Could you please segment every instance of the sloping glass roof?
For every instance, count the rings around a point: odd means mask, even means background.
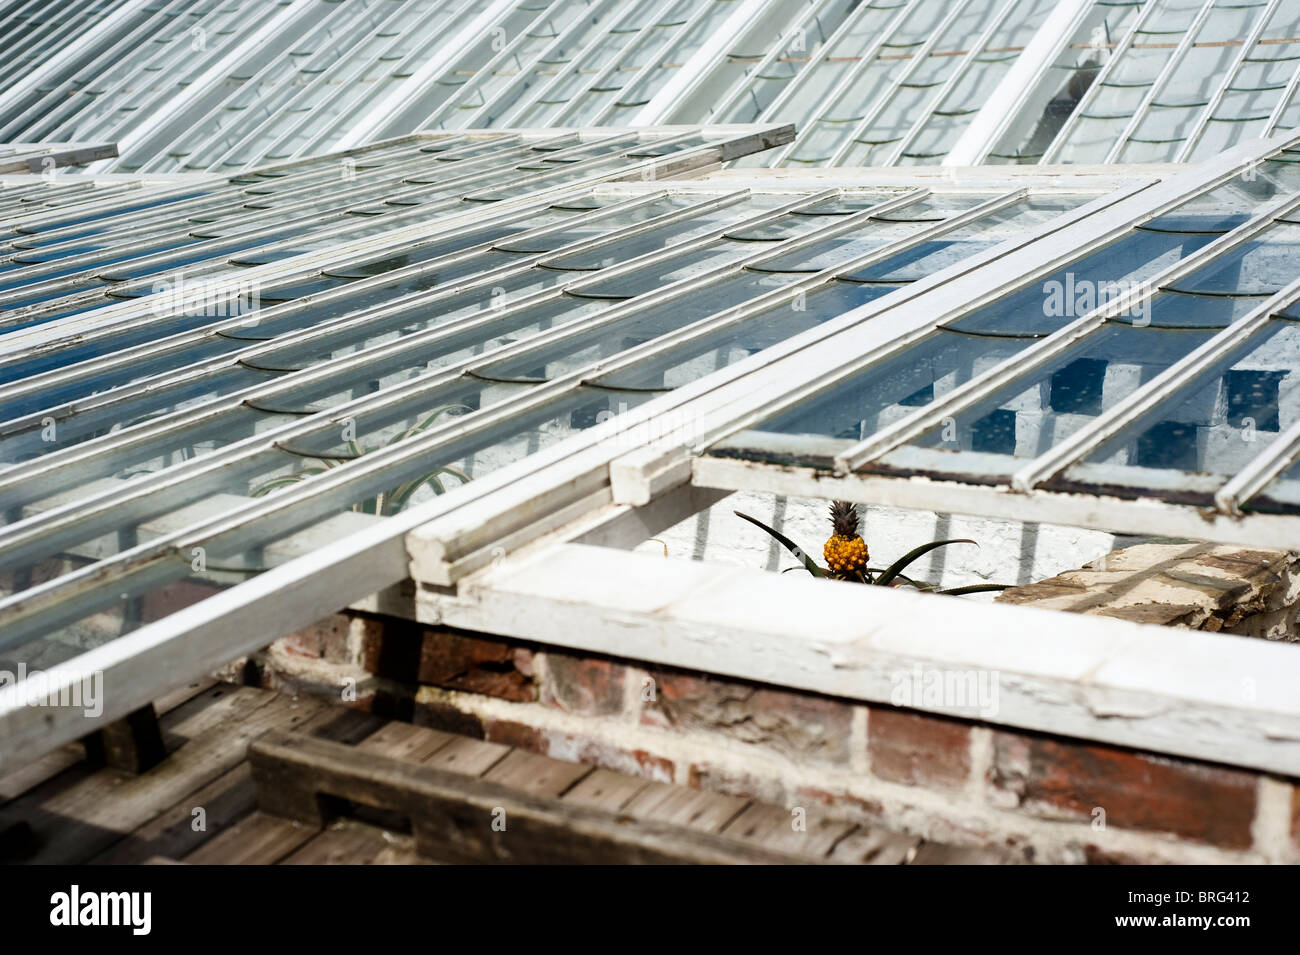
[[[1019,277],[989,301],[954,309],[904,347],[864,356],[850,371],[825,376],[813,390],[791,395],[745,429],[713,444],[708,453],[720,458],[822,469],[841,475],[876,475],[1002,488],[1025,494],[1036,489],[1208,507],[1231,515],[1261,507],[1273,513],[1300,514],[1287,476],[1300,423],[1295,380],[1299,363],[1294,331],[1300,292],[1300,152],[1285,148],[1235,176],[1149,218],[1136,217],[1097,248],[1080,250],[1049,270]]]
[[[748,160],[749,165],[819,166],[1182,161],[1212,156],[1235,143],[1294,128],[1300,120],[1300,0],[683,0],[291,0],[130,0],[66,3],[29,0],[0,11],[0,40],[16,53],[0,71],[0,141],[111,140],[122,154],[96,170],[229,170],[365,144],[418,130],[694,123],[796,123],[798,143]]]
[[[340,536],[447,492],[867,302],[906,292],[923,270],[942,269],[1088,202],[1096,191],[859,188],[777,192],[639,182],[618,187],[580,186],[544,203],[522,201],[421,239],[393,231],[391,240],[354,242],[269,263],[259,311],[247,314],[201,296],[177,301],[164,292],[127,304],[99,334],[12,352],[5,361],[3,451],[11,467],[0,473],[0,496],[11,519],[0,535],[0,561],[9,573],[11,596],[0,602],[4,653],[36,666],[149,622],[141,602],[186,579],[231,584],[300,552],[307,535]],[[196,573],[188,553],[198,547],[209,570]],[[294,266],[310,254],[310,278]]]

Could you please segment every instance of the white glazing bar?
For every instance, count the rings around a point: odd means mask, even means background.
[[[1090,312],[950,391],[914,412],[882,429],[835,456],[835,468],[840,473],[855,471],[892,450],[906,444],[942,423],[944,418],[954,417],[1052,361],[1107,324],[1111,317],[1125,314],[1135,305],[1150,299],[1162,287],[1194,272],[1268,228],[1279,217],[1300,209],[1300,195],[1290,195],[1270,204],[1243,224]]]
[[[565,81],[572,71],[578,69],[608,41],[610,33],[638,11],[636,5],[619,0],[613,0],[617,5],[607,24],[603,22],[592,38],[571,56],[549,80],[537,83],[532,91],[521,97],[519,101],[495,121],[495,126],[507,126],[516,122],[538,103],[546,101]]]
[[[407,104],[418,97],[420,91],[434,82],[466,47],[481,39],[499,20],[513,9],[518,0],[495,0],[478,16],[471,20],[461,29],[450,36],[424,63],[419,69],[381,100],[337,142],[335,149],[347,149],[367,142],[379,137],[387,124]]]
[[[908,0],[860,55],[858,59],[824,96],[820,97],[817,108],[806,118],[800,117],[799,132],[806,135],[813,130],[826,114],[853,86],[874,61],[883,47],[912,13],[920,8],[923,0]],[[813,56],[800,72],[786,86],[760,117],[760,122],[784,112],[786,103],[798,92],[802,82],[813,83],[817,67],[827,59],[842,37],[849,35],[858,24],[858,19],[866,19],[871,9],[864,3]],[[784,148],[766,157],[770,166],[781,166],[798,144],[798,139]]]
[[[1121,133],[1112,144],[1103,161],[1108,163],[1117,161],[1133,134],[1145,119],[1156,98],[1160,94],[1188,51],[1195,43],[1198,35],[1216,4],[1216,0],[1205,0],[1194,19],[1180,39],[1176,47],[1144,95]]]
[[[1006,275],[1017,275],[1016,286],[1035,281],[1108,245],[1135,225],[1175,209],[1185,201],[1225,183],[1275,151],[1300,141],[1300,137],[1289,135],[1261,144],[1245,142],[1168,180],[1135,184],[1121,189],[914,284],[911,295],[900,302],[888,297],[862,306],[824,324],[814,333],[772,347],[752,362],[740,362],[734,369],[747,375],[743,382],[722,381],[708,400],[696,404],[690,427],[661,435],[664,448],[680,441],[679,452],[702,451],[717,441],[831,390],[864,368],[905,349],[940,325],[999,299],[1009,290]]]
[[[1282,0],[1268,0],[1267,4],[1255,23],[1247,37],[1242,40],[1240,48],[1223,78],[1205,105],[1200,111],[1193,127],[1186,137],[1174,158],[1178,162],[1188,161],[1195,149],[1207,125],[1222,101],[1226,92],[1232,85],[1244,63],[1254,49],[1267,26],[1269,21],[1279,7]]]
[[[752,69],[744,73],[712,108],[710,115],[719,117],[728,115],[738,102],[750,94],[752,81],[756,77],[760,77],[787,53],[796,37],[805,38],[809,32],[808,25],[816,22],[825,15],[827,10],[842,0],[818,0],[817,4],[806,9],[802,19],[791,23],[787,31],[779,35],[769,50]],[[696,86],[701,85],[709,79],[706,73],[696,79]],[[732,43],[747,35],[742,31],[733,36]],[[689,88],[682,93],[682,100],[691,94],[693,90]],[[851,12],[836,30],[852,17]],[[829,39],[814,55],[830,44]],[[797,77],[791,77],[790,83],[796,82]],[[724,50],[723,57],[728,55]]]
[[[86,95],[75,85],[75,77],[69,74],[64,76],[32,102],[25,110],[6,125],[0,127],[0,143],[32,134],[33,126],[38,127],[35,135],[54,140],[67,125],[61,120],[74,110],[77,99]],[[189,0],[171,0],[170,6],[161,7],[131,30],[118,36],[111,45],[78,72],[95,78],[100,83],[104,74],[120,63],[125,51],[138,49],[139,45],[162,31],[178,12],[183,12]],[[0,96],[0,103],[10,97],[19,97],[23,94],[18,86],[6,88]],[[104,20],[113,20],[121,17],[121,9]],[[68,49],[77,49],[77,44],[70,44],[63,53],[66,57]],[[31,70],[25,77],[40,72]],[[127,4],[128,9],[139,4]],[[59,57],[52,57],[47,63]]]
[[[677,68],[674,74],[664,86],[636,115],[630,124],[634,126],[653,125],[665,122],[677,102],[700,83],[711,67],[726,54],[727,48],[763,11],[770,0],[740,0],[732,12],[692,56],[689,60]]]
[[[688,37],[700,23],[708,18],[711,3],[715,3],[719,0],[706,0],[696,4],[696,8],[684,22],[661,41],[645,59],[643,64],[635,69],[635,75],[622,85],[619,94],[614,96],[587,121],[598,125],[607,123],[612,113],[620,108],[618,101],[623,91],[631,87],[645,75],[645,71],[652,69],[684,38]],[[624,65],[626,61],[624,54],[639,47],[642,40],[653,37],[653,33],[648,29],[642,31],[628,48],[623,51],[611,64],[614,68],[614,73],[626,72]],[[562,122],[576,109],[583,105],[579,94],[575,94],[567,107],[560,112],[555,121]]]
[[[31,69],[23,71],[15,82],[3,91],[4,99],[17,99],[46,83],[50,77],[60,75],[71,67],[86,48],[93,48],[105,38],[113,36],[143,8],[152,0],[124,0],[114,5],[112,11],[95,18],[94,25],[83,31],[79,30],[74,39],[64,45],[53,55],[41,58],[38,65]],[[11,56],[15,52],[11,47],[6,53]]]
[[[291,117],[301,99],[331,87],[347,89],[359,83],[361,75],[377,61],[381,61],[388,50],[402,42],[402,37],[393,25],[402,26],[406,12],[399,6],[378,22],[366,25],[364,32],[365,37],[381,37],[386,31],[392,33],[383,49],[364,59],[356,55],[355,47],[363,46],[364,40],[355,41],[355,46],[341,49],[340,54],[328,68],[322,70],[301,88],[294,91],[293,99],[270,110],[261,122],[255,124],[252,129],[243,128],[234,142],[224,147],[218,144],[225,138],[221,130],[187,150],[190,154],[201,156],[207,168],[222,168],[230,158],[268,132],[272,134],[272,140],[260,151],[261,155],[282,154],[283,144],[291,140],[301,128],[312,120],[315,109],[298,109],[299,115],[286,125],[285,118]],[[204,116],[194,127],[177,137],[178,143],[191,141],[198,131],[211,124]],[[305,147],[294,150],[292,156],[309,155]],[[243,84],[246,88],[255,80]]]
[[[1281,118],[1300,88],[1300,62],[1296,68],[1270,114],[1260,137],[1268,137],[1274,135]]]
[[[1161,7],[1163,0],[1145,0],[1145,3],[1127,32],[1111,53],[1106,63],[1100,70],[1071,113],[1066,119],[1040,160],[1040,164],[1051,164],[1056,161],[1060,153],[1067,144],[1080,118],[1084,116],[1129,51],[1150,20]]]
[[[121,156],[128,156],[133,148],[153,135],[210,88],[223,80],[242,58],[277,35],[290,29],[292,24],[315,9],[315,0],[291,0],[281,11],[266,22],[256,33],[229,51],[167,102],[165,106],[153,112],[118,142]],[[92,173],[108,171],[108,163],[97,163],[87,170]]]
[[[420,121],[420,128],[455,128],[476,126],[474,119],[491,104],[488,99],[464,121],[445,122],[445,117],[464,112],[463,99],[482,92],[484,81],[488,79],[512,59],[518,61],[518,73],[524,75],[532,64],[526,66],[518,57],[520,48],[533,38],[532,33],[551,19],[563,8],[568,0],[551,0],[515,37],[502,45],[491,58],[480,64],[475,64],[475,72],[465,80],[458,92],[439,105],[429,117]]]
[[[943,40],[950,26],[957,21],[974,0],[956,0],[925,41],[919,48],[909,52],[908,64],[890,81],[888,88],[875,101],[855,124],[852,130],[828,161],[827,165],[834,166],[842,165],[844,159],[853,148],[857,140],[880,116],[890,105],[900,89],[915,72],[922,67],[936,46]]]
[[[1041,523],[1103,531],[1116,534],[1200,541],[1292,551],[1300,535],[1300,516],[1264,514],[1227,515],[1208,508],[1168,502],[1149,497],[1134,499],[1075,491],[1056,491],[1040,488],[1022,494],[1003,485],[969,484],[958,480],[930,479],[857,472],[836,477],[819,468],[767,464],[736,458],[705,456],[693,459],[691,482],[701,489],[753,492],[819,499],[840,499],[888,507],[983,517],[1025,523]],[[1213,484],[1198,485],[1195,489],[1208,495],[1216,489]]]
[[[897,164],[907,149],[934,117],[934,111],[963,79],[1004,25],[1021,0],[1007,0],[971,45],[969,49],[936,92],[929,95],[925,103],[917,107],[918,116],[906,133],[890,150],[885,157],[872,164],[888,166]]]
[[[968,166],[983,163],[1022,109],[1037,85],[1044,82],[1050,69],[1094,7],[1096,0],[1058,0],[1052,10],[943,160],[943,166]]]
[[[1243,515],[1242,506],[1263,490],[1275,479],[1295,464],[1300,455],[1300,420],[1285,430],[1215,493],[1215,507],[1222,513],[1235,516]]]
[[[517,74],[491,96],[484,95],[484,102],[455,124],[460,128],[487,128],[497,125],[507,125],[509,113],[493,117],[493,112],[506,97],[518,94],[519,98],[511,112],[518,110],[522,101],[531,102],[564,72],[559,70],[549,83],[540,79],[545,64],[549,63],[588,29],[599,38],[602,30],[592,27],[610,14],[614,0],[597,0],[593,7],[577,17],[560,31],[525,64],[521,61]],[[629,15],[636,9],[631,4],[622,7],[623,16]],[[422,129],[435,126],[431,120],[421,121]],[[534,88],[531,93],[527,92],[530,85]],[[576,60],[574,55],[569,62]]]
[[[708,142],[663,155],[633,161],[624,166],[594,172],[587,185],[618,178],[638,179],[653,172],[655,178],[683,173],[704,165],[724,161],[774,143],[786,143],[792,135],[791,127],[769,128],[743,125],[687,128],[671,127],[634,132],[605,128],[572,131],[584,136],[650,135],[650,141],[659,145],[699,133],[711,138]],[[445,217],[398,228],[278,262],[209,277],[199,277],[187,286],[187,294],[219,296],[253,284],[272,283],[294,276],[311,274],[318,268],[347,256],[360,257],[403,241],[421,239],[452,230],[482,214],[480,210],[468,208]],[[170,320],[171,314],[146,299],[102,307],[87,315],[76,315],[52,320],[34,328],[0,336],[0,362],[33,347],[51,348],[83,339],[99,330],[111,331]],[[524,205],[569,194],[584,183],[569,180],[550,186],[539,185],[536,191],[504,202]],[[547,131],[545,138],[562,135],[568,130]],[[502,130],[492,135],[509,136],[515,131]],[[292,163],[268,168],[292,168]]]
[[[1201,382],[1200,377],[1268,323],[1273,313],[1300,298],[1300,278],[1267,299],[1245,316],[1233,322],[1204,343],[1040,456],[1029,462],[1012,475],[1011,484],[1016,491],[1028,491],[1088,455],[1160,403]]]

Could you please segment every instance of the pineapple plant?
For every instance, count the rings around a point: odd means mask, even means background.
[[[842,501],[832,501],[830,508],[830,517],[832,525],[832,534],[824,544],[823,555],[832,576],[838,579],[859,579],[867,566],[869,555],[868,547],[859,533],[860,518],[855,504]]]
[[[904,576],[902,571],[926,553],[944,546],[961,543],[976,544],[973,540],[963,539],[936,540],[920,545],[901,557],[887,568],[873,568],[868,565],[869,555],[867,544],[859,532],[860,516],[855,505],[849,502],[833,501],[830,506],[831,534],[823,546],[823,556],[827,565],[824,569],[792,540],[756,518],[738,511],[732,513],[760,528],[790,551],[812,576],[882,586],[909,586],[922,591],[952,595],[1004,590],[1011,585],[981,584],[945,589]]]

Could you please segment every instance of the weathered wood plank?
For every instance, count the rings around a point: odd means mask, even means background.
[[[800,861],[797,857],[650,820],[632,826],[616,814],[537,797],[482,779],[455,774],[426,765],[415,765],[295,734],[268,732],[248,749],[262,810],[287,814],[306,823],[320,825],[329,803],[325,796],[405,814],[410,818],[421,853],[442,861],[510,863],[784,863]]]
[[[430,864],[429,860],[423,858],[415,850],[413,837],[395,833],[355,820],[346,819],[336,822],[278,863],[282,865],[322,865]]]
[[[784,807],[755,803],[744,810],[722,830],[723,834],[777,851],[799,854],[814,858],[824,858],[835,844],[855,828],[853,823],[828,818],[820,813],[806,811],[802,814]]]
[[[317,835],[315,827],[292,820],[255,811],[187,855],[182,861],[192,864],[223,865],[267,865],[276,863]]]
[[[922,843],[921,837],[903,835],[872,827],[860,826],[836,843],[829,856],[831,862],[850,864],[893,865],[905,864]]]
[[[255,810],[256,798],[248,764],[243,762],[207,785],[188,795],[154,819],[134,831],[110,849],[91,860],[91,864],[129,864],[141,862],[150,854],[178,859],[197,848],[213,836]],[[325,706],[318,713],[303,720],[298,730],[316,737],[348,743],[361,742],[386,724],[382,719],[361,711],[339,706]],[[195,830],[195,810],[202,808],[204,829]]]
[[[455,737],[450,743],[425,760],[423,764],[442,770],[474,776],[481,776],[510,752],[510,746],[464,737]]]
[[[955,846],[936,843],[924,842],[910,861],[910,865],[992,865],[1005,864],[1009,861],[1005,854],[998,850]]]
[[[58,775],[69,768],[84,762],[85,752],[80,743],[73,743],[52,751],[25,765],[9,771],[0,776],[0,806]]]
[[[653,781],[624,807],[624,811],[639,819],[650,819],[707,832],[719,832],[751,803],[749,799]]]
[[[495,765],[482,777],[486,780],[541,797],[558,797],[594,770],[592,766],[561,761],[516,749]]]
[[[358,748],[378,754],[419,763],[423,762],[456,739],[454,734],[401,722],[390,722],[358,744]]]
[[[92,864],[138,864],[155,855],[179,860],[214,836],[256,809],[256,796],[248,764],[243,762],[195,792],[119,841],[106,851],[88,861]],[[196,816],[194,809],[203,809],[201,830],[195,828],[200,817]]]
[[[85,759],[85,749],[81,743],[71,743],[50,752],[30,763],[7,771],[0,775],[0,805],[43,783]],[[160,718],[165,717],[175,709],[216,685],[219,681],[211,677],[192,682],[165,695],[154,702],[154,707]]]
[[[172,690],[156,699],[153,704],[156,711],[160,717],[168,713],[202,693],[218,685],[222,682],[214,677],[208,676],[185,684]]]
[[[650,784],[645,780],[604,769],[598,769],[580,781],[561,798],[567,803],[615,812],[622,810],[633,798]]]
[[[27,820],[39,839],[40,849],[30,861],[42,863],[77,863],[94,856],[241,762],[249,742],[272,728],[294,728],[318,713],[327,705],[307,698],[296,701],[257,690],[250,712],[232,712],[225,706],[225,718],[191,738],[162,763],[138,777],[110,769],[81,774],[77,767],[0,808],[0,824],[15,817]],[[207,724],[211,708],[184,720],[192,724]]]

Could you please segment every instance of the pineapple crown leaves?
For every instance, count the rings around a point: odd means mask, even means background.
[[[831,502],[829,510],[834,534],[845,537],[852,538],[859,536],[860,519],[856,505],[850,502],[836,500]]]
[[[1010,585],[992,584],[979,584],[941,590],[933,585],[918,582],[903,575],[902,571],[926,553],[951,544],[964,543],[979,545],[971,539],[947,539],[932,541],[913,549],[883,570],[865,568],[869,572],[842,579],[879,586],[896,586],[895,580],[923,591],[949,595],[955,595],[1004,590]],[[735,515],[760,528],[790,551],[814,577],[828,578],[832,576],[788,537],[756,518],[738,511],[732,511]],[[856,537],[858,517],[855,505],[838,501],[831,504],[832,521],[842,513],[844,521],[853,520],[852,531]],[[842,506],[845,510],[837,511],[837,505]]]

